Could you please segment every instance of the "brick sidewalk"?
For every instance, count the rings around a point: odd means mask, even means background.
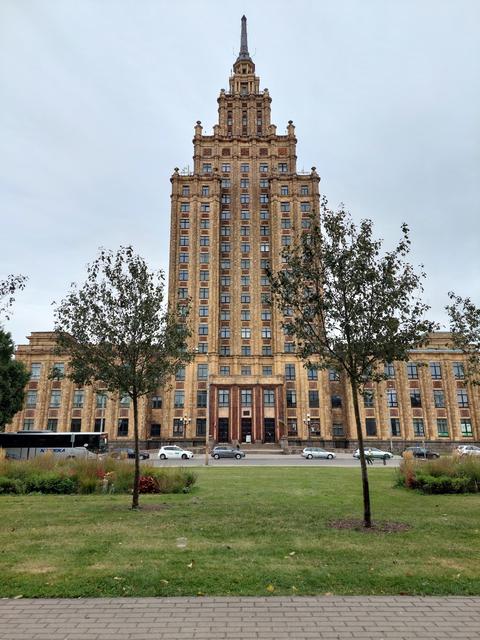
[[[257,598],[175,598],[0,600],[0,640],[185,640],[190,639],[217,640],[338,639],[419,640],[446,639],[476,640],[480,639],[480,598],[439,597],[393,597],[279,597]]]

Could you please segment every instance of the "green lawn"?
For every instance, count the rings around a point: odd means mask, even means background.
[[[380,533],[330,529],[327,522],[332,519],[362,517],[359,469],[319,468],[268,468],[243,467],[198,469],[198,482],[191,494],[141,497],[144,506],[163,505],[161,510],[129,511],[130,496],[0,496],[1,521],[0,566],[0,596],[48,597],[217,595],[322,594],[480,594],[480,495],[428,496],[394,487],[394,470],[381,468],[370,470],[374,519],[408,523],[412,528],[400,533]],[[178,538],[187,538],[186,548],[178,548]]]

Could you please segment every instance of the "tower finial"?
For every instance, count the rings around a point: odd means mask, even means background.
[[[241,19],[241,39],[239,57],[238,55],[237,61],[242,60],[247,60],[251,61],[250,55],[248,50],[247,29],[247,19],[244,14]]]

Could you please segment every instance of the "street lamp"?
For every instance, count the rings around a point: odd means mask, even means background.
[[[191,421],[191,417],[190,419],[186,413],[181,419],[182,420],[182,424],[184,436],[185,436],[186,432],[186,428]]]
[[[311,436],[310,426],[311,418],[309,413],[307,413],[306,418],[303,419],[304,424],[306,425],[307,429],[308,438],[312,437]]]
[[[206,415],[205,444],[205,465],[208,466],[209,464],[209,431],[210,417],[209,413],[210,409],[210,398],[209,400],[210,392],[210,375],[208,372],[207,387]]]

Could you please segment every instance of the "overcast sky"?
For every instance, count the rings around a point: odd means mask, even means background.
[[[272,120],[282,134],[289,119],[294,120],[298,141],[298,170],[316,166],[321,178],[321,189],[333,207],[343,201],[356,220],[369,216],[389,249],[398,238],[401,222],[410,224],[413,242],[412,263],[426,265],[425,297],[432,308],[432,317],[443,322],[448,289],[480,300],[480,2],[476,0],[272,0],[236,2],[215,0],[0,0],[0,279],[10,272],[28,275],[27,289],[18,295],[12,319],[6,325],[18,344],[32,331],[53,329],[52,302],[65,296],[71,282],[84,280],[85,268],[101,246],[115,249],[122,244],[133,244],[153,268],[168,268],[170,177],[174,167],[191,166],[193,125],[199,118],[207,135],[216,121],[217,95],[227,85],[231,67],[239,51],[241,13],[247,14],[249,45],[262,88],[268,87],[272,97]]]

